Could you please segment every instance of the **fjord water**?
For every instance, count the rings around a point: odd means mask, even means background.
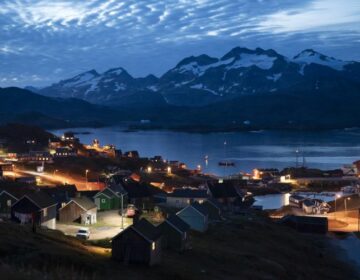
[[[269,131],[247,132],[215,133],[192,133],[168,131],[135,131],[127,132],[121,127],[107,127],[105,128],[85,128],[71,129],[83,143],[90,144],[94,139],[98,139],[102,145],[113,144],[123,151],[138,150],[142,157],[151,157],[155,155],[161,155],[164,159],[181,161],[191,168],[195,168],[200,164],[204,172],[220,175],[237,173],[241,171],[250,172],[255,168],[282,168],[296,165],[296,150],[298,150],[298,160],[299,166],[304,161],[306,166],[325,169],[339,168],[344,164],[348,164],[360,159],[360,129],[327,131],[319,132]],[[224,160],[235,162],[235,167],[222,167],[217,164]],[[51,131],[60,137],[65,130],[55,130]],[[208,162],[204,159],[208,155]]]

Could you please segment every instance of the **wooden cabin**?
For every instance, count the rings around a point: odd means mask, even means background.
[[[198,202],[194,202],[178,212],[176,215],[180,218],[192,228],[190,229],[201,232],[205,232],[208,229],[209,215],[205,207],[204,207],[200,204]]]
[[[153,225],[145,219],[141,219],[141,220],[121,232],[112,239],[112,258],[117,261],[125,263],[131,263],[153,265],[160,263],[161,259],[161,233],[158,228]]]
[[[170,215],[165,221],[158,226],[162,234],[162,244],[163,248],[167,248],[172,249],[178,251],[183,251],[189,247],[189,234],[190,226],[182,220],[182,219],[175,215]]]
[[[84,224],[95,224],[97,221],[97,207],[95,203],[86,197],[75,197],[77,198],[72,198],[69,202],[59,209],[59,221],[63,223],[71,223],[76,222]]]

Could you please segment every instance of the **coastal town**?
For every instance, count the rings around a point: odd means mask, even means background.
[[[207,235],[214,228],[238,218],[254,219],[265,215],[271,223],[303,233],[318,234],[358,232],[360,225],[360,160],[335,170],[323,170],[308,168],[298,162],[293,166],[280,170],[274,168],[256,169],[248,173],[240,173],[222,177],[202,172],[201,167],[190,169],[182,161],[164,159],[160,154],[144,159],[139,151],[122,151],[120,147],[95,140],[89,144],[83,144],[74,132],[69,131],[61,135],[54,135],[39,128],[22,125],[8,125],[0,128],[0,211],[1,223],[19,225],[30,228],[33,233],[46,229],[56,230],[85,242],[107,249],[114,261],[127,264],[160,265],[163,260],[161,256],[164,251],[184,252],[193,249],[193,235],[200,234]],[[257,198],[282,193],[285,198],[282,206],[275,209],[267,209],[256,203]],[[105,247],[100,246],[102,241],[107,243]],[[319,195],[328,199],[319,199]]]

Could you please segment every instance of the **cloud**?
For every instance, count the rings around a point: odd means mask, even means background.
[[[356,0],[347,0],[346,5],[336,0],[216,0],[88,0],[84,1],[70,0],[1,0],[0,5],[0,77],[19,77],[16,84],[40,84],[65,78],[82,71],[95,68],[101,71],[111,67],[123,66],[136,75],[144,75],[150,73],[160,74],[174,65],[185,56],[204,53],[220,56],[236,45],[252,47],[274,48],[284,53],[293,55],[299,48],[316,47],[335,56],[347,58],[359,45],[360,23],[360,2]],[[0,86],[11,84],[0,82]],[[36,74],[36,82],[32,76]]]

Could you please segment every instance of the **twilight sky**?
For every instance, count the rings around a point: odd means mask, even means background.
[[[347,60],[360,60],[360,0],[71,0],[0,0],[0,86],[22,86],[26,85],[43,86],[91,69],[95,69],[101,72],[113,67],[123,67],[135,76],[142,76],[150,73],[161,75],[184,57],[206,53],[213,56],[221,56],[235,46],[272,48],[285,55],[292,56],[306,48],[313,48],[328,55]]]

